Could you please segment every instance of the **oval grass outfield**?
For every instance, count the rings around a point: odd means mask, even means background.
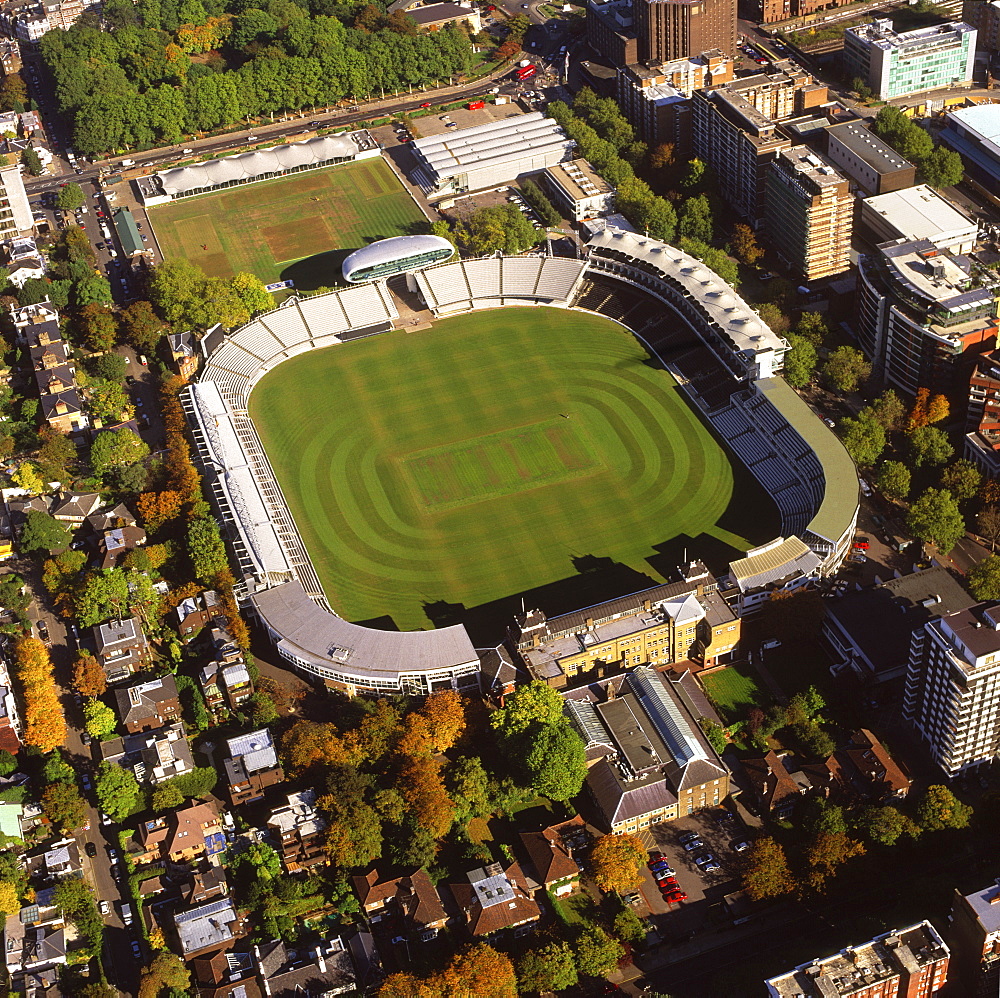
[[[472,607],[574,575],[573,559],[588,555],[611,559],[658,579],[648,560],[660,545],[679,535],[726,534],[715,529],[730,502],[734,479],[727,454],[689,407],[669,374],[650,363],[647,352],[629,333],[601,317],[551,308],[508,308],[447,318],[420,332],[397,331],[293,357],[263,378],[250,397],[250,412],[333,608],[350,620],[367,620],[388,614],[402,630],[429,626],[423,607],[441,600]]]

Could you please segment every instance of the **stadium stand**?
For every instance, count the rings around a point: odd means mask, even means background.
[[[259,325],[271,333],[284,348],[297,343],[301,343],[309,338],[309,330],[299,310],[294,307],[284,307],[269,313],[259,320]],[[251,323],[244,330],[240,345],[251,333],[255,324]]]
[[[502,289],[504,297],[535,297],[536,289],[541,271],[541,258],[515,257],[502,259]]]

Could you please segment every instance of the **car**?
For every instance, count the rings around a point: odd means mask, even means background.
[[[458,124],[457,123],[453,121],[449,121],[446,125],[447,128],[457,128]]]
[[[684,891],[677,889],[669,893],[663,895],[663,899],[670,904],[676,904],[688,900],[688,896]]]
[[[674,884],[669,884],[665,882],[660,882],[658,886],[660,893],[664,895],[672,893],[680,889],[678,885]]]
[[[863,479],[859,479],[859,483],[861,491],[864,496],[868,497],[872,495],[872,491],[870,486],[867,481]]]
[[[412,141],[411,136],[407,135],[399,135],[399,142],[403,144],[410,143]]]
[[[661,890],[665,887],[675,887],[679,886],[675,876],[663,876],[656,881]]]
[[[863,551],[867,551],[870,547],[870,543],[868,539],[864,538],[860,538],[854,542],[853,546],[856,550]]]
[[[140,354],[138,357],[139,361],[142,366],[148,366],[148,360],[145,355]]]
[[[745,840],[740,840],[742,841],[735,842],[732,847],[734,851],[740,853],[748,851],[750,847],[750,843]]]
[[[106,900],[101,900],[98,905],[101,915],[105,916],[109,914],[111,910],[109,902]]]
[[[669,868],[669,863],[663,859],[648,863],[648,868],[655,873]]]
[[[633,905],[640,903],[641,899],[641,896],[639,892],[633,892],[623,896],[623,900],[628,904]]]
[[[43,641],[48,641],[49,635],[47,625],[45,621],[40,618],[36,623],[39,636]]]
[[[92,782],[90,776],[86,773],[82,773],[80,776],[80,781],[81,785],[86,792],[92,789]]]
[[[706,854],[701,856],[695,857],[695,863],[703,872],[715,872],[721,869],[715,857],[710,854]]]
[[[111,817],[104,813],[105,812],[100,812],[100,820],[102,826],[109,826],[113,823]]]
[[[678,840],[682,845],[693,840],[698,838],[698,833],[693,831],[687,831],[678,836]]]
[[[686,852],[692,852],[697,849],[705,847],[701,839],[697,837],[687,842],[683,843],[683,847]]]
[[[432,106],[431,102],[425,102],[420,105],[421,108],[428,108],[432,107]]]
[[[97,855],[97,847],[95,843],[91,841],[87,841],[85,845],[85,852],[88,857],[93,858]]]
[[[132,376],[130,375],[125,378],[125,383],[129,386],[133,386],[137,384],[137,380]]]
[[[767,271],[763,271],[758,274],[759,280],[764,281],[768,281],[774,278],[776,276],[772,273]]]
[[[136,940],[131,940],[131,949],[134,956],[137,960],[142,960],[142,951],[140,943]]]
[[[832,418],[826,417],[822,420],[826,426],[833,429],[837,426],[835,422]]]
[[[81,735],[82,744],[85,746],[90,746],[92,742],[92,736],[88,732],[84,731]]]

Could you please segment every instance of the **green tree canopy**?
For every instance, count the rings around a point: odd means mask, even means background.
[[[117,717],[115,711],[98,699],[88,699],[83,706],[83,712],[86,730],[91,736],[102,740],[111,737],[117,729]]]
[[[862,382],[866,381],[871,372],[871,366],[860,351],[850,346],[841,346],[830,352],[822,371],[823,378],[831,388],[838,392],[849,393],[856,391]]]
[[[86,199],[82,188],[76,183],[71,182],[63,185],[57,190],[56,197],[56,206],[64,210],[74,210],[80,207],[84,204]]]
[[[901,500],[908,498],[911,486],[911,474],[909,468],[900,461],[885,461],[880,465],[876,479],[876,486],[886,497]]]
[[[957,460],[942,471],[940,482],[942,488],[946,489],[959,501],[970,499],[976,495],[980,487],[982,476],[978,469],[969,461],[963,458]]]
[[[861,467],[869,467],[874,465],[886,447],[886,436],[884,428],[878,423],[871,419],[844,417],[840,422],[843,444],[856,464]]]
[[[89,628],[114,618],[121,619],[129,614],[130,600],[128,581],[124,571],[116,568],[91,573],[77,592],[75,598],[76,615],[81,626]]]
[[[517,963],[517,976],[519,993],[545,993],[553,991],[562,991],[575,986],[578,980],[578,973],[575,955],[567,942],[553,942],[536,949],[528,950]]]
[[[940,465],[946,463],[954,453],[954,449],[943,431],[933,426],[918,426],[908,432],[907,437],[907,447],[912,464],[917,468],[927,465]]]
[[[581,975],[600,978],[604,978],[613,971],[624,954],[624,948],[598,925],[589,922],[581,930],[574,944],[577,969]]]
[[[43,511],[33,510],[27,514],[19,545],[22,552],[31,553],[42,551],[50,552],[62,549],[70,545],[71,533],[61,523]]]
[[[899,431],[904,424],[907,414],[905,405],[894,390],[889,389],[884,392],[862,411],[882,425],[887,432]]]
[[[149,447],[135,432],[127,427],[100,432],[94,439],[91,449],[90,460],[95,473],[100,476],[111,469],[121,468],[142,460],[149,455]]]
[[[743,888],[754,901],[788,894],[795,889],[796,883],[792,876],[784,850],[777,840],[769,836],[761,836],[752,843],[743,876]]]
[[[680,236],[690,238],[707,244],[711,242],[713,235],[714,225],[711,207],[708,199],[704,194],[689,198],[683,202],[678,221],[678,232]]]
[[[915,537],[927,543],[935,543],[943,554],[949,552],[965,533],[965,523],[957,504],[948,491],[929,488],[912,504],[907,517],[908,528]]]
[[[941,785],[930,785],[917,804],[916,821],[921,828],[928,831],[941,830],[947,828],[960,829],[969,825],[974,809],[958,800],[948,787]]]
[[[504,706],[490,714],[490,726],[504,737],[510,738],[522,734],[535,724],[546,725],[556,724],[564,718],[562,698],[556,690],[539,680],[534,680],[516,688],[512,694],[506,698]]]
[[[217,575],[227,569],[228,561],[225,548],[215,520],[207,517],[202,517],[189,522],[187,536],[187,550],[195,577],[201,582],[207,584]]]
[[[798,334],[789,334],[788,338],[791,349],[785,354],[784,367],[784,375],[789,384],[798,388],[804,387],[811,379],[816,370],[818,363],[818,354],[816,348],[810,340]]]
[[[142,805],[143,795],[140,787],[133,773],[129,770],[105,761],[99,766],[95,787],[96,795],[102,811],[117,822],[121,822],[139,810]]]
[[[1000,600],[1000,558],[996,554],[991,554],[971,568],[967,575],[967,585],[970,592],[977,601],[985,601]]]
[[[857,830],[870,841],[878,845],[893,846],[904,833],[914,839],[919,836],[922,829],[893,805],[866,805],[861,811],[856,819]]]
[[[525,743],[524,767],[531,786],[540,794],[560,802],[568,801],[579,793],[586,775],[587,768],[584,742],[566,720],[562,719],[557,723],[538,726],[536,730],[529,730],[524,737]]]

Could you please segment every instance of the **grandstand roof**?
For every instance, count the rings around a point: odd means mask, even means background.
[[[756,354],[770,349],[782,356],[788,347],[785,340],[773,332],[736,291],[699,260],[670,245],[633,232],[607,228],[591,237],[587,246],[615,250],[649,265],[683,286],[692,299],[725,334],[738,353]]]
[[[378,240],[356,250],[346,257],[342,265],[342,270],[345,280],[351,280],[350,276],[358,271],[439,251],[447,251],[449,256],[454,255],[454,245],[446,239],[435,235],[424,234],[420,235],[399,236]]]
[[[361,148],[350,132],[345,134],[318,137],[301,142],[281,145],[169,170],[157,174],[163,192],[172,196],[219,186],[227,183],[250,180],[269,174],[283,173],[294,168],[355,157]]]
[[[437,672],[480,662],[465,627],[460,625],[426,631],[399,632],[379,630],[351,623],[323,609],[309,598],[300,582],[292,581],[252,595],[252,601],[257,611],[271,630],[283,636],[279,644],[288,653],[310,664],[375,680],[381,678],[395,683],[400,673]]]
[[[420,159],[440,178],[448,178],[493,164],[515,161],[527,156],[538,156],[547,148],[560,147],[568,149],[576,144],[565,135],[558,123],[539,112],[531,112],[494,121],[488,123],[416,140],[411,147]]]
[[[794,536],[765,546],[743,558],[730,562],[730,573],[740,590],[745,591],[783,580],[793,575],[806,576],[817,570],[822,559],[799,538]]]
[[[818,510],[808,525],[809,530],[834,544],[853,523],[858,508],[859,482],[856,467],[841,442],[781,377],[757,380],[756,386],[768,399],[815,453],[823,468],[825,483],[824,497]]]

